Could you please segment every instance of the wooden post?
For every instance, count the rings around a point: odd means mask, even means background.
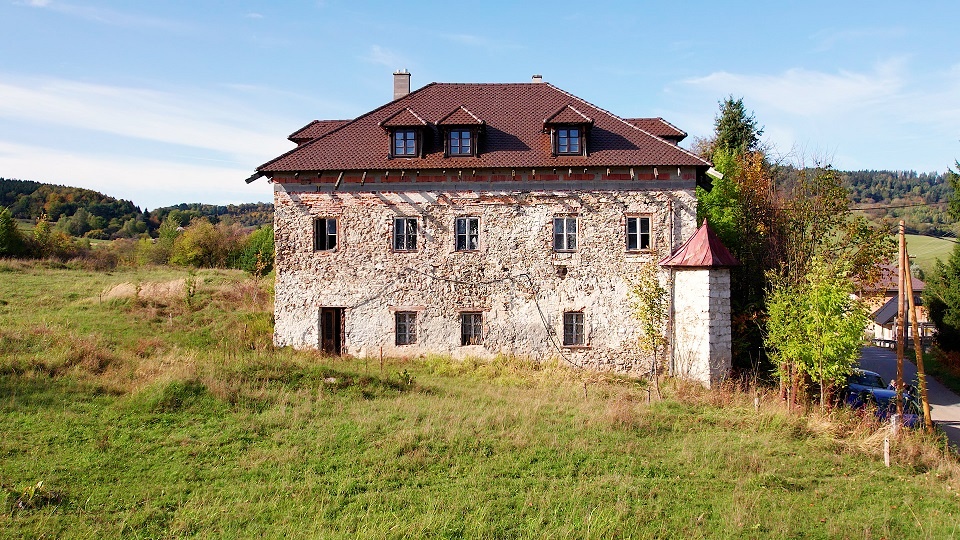
[[[919,327],[917,319],[917,314],[911,275],[908,273],[906,282],[906,291],[909,304],[909,314],[913,336],[913,341],[917,363],[918,377],[918,381],[924,418],[924,424],[927,429],[932,429],[932,422],[929,405],[923,360],[922,342],[919,333]],[[905,259],[909,262],[909,256],[905,251]]]
[[[898,268],[898,303],[896,340],[897,344],[897,361],[896,394],[895,398],[897,414],[902,416],[903,410],[903,402],[902,398],[903,384],[903,369],[905,337],[904,318],[905,313],[904,296],[904,257],[906,249],[905,244],[905,225],[903,220],[900,220],[898,237],[899,241]]]

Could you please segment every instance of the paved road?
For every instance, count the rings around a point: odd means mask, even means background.
[[[927,376],[928,396],[930,402],[932,419],[943,428],[953,445],[960,446],[960,396],[951,391],[935,380]],[[861,365],[864,369],[877,372],[888,382],[896,378],[896,354],[895,350],[873,347],[867,347],[862,350]],[[915,364],[909,361],[904,361],[904,380],[911,384],[917,380],[917,370]],[[911,351],[906,358],[915,358]]]

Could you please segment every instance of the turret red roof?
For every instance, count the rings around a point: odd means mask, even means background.
[[[666,267],[709,268],[740,266],[740,262],[734,257],[708,225],[705,221],[691,238],[672,255],[664,258],[659,264]]]

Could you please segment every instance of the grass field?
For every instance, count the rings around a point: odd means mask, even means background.
[[[728,388],[710,392],[675,382],[667,383],[663,401],[651,400],[644,383],[609,375],[569,370],[552,363],[503,358],[487,362],[428,357],[414,360],[338,359],[271,348],[271,281],[253,282],[239,273],[222,271],[132,270],[99,273],[0,260],[0,483],[3,487],[0,538],[300,538],[304,537],[575,538],[648,537],[717,538],[943,538],[960,536],[960,468],[933,437],[907,433],[893,442],[895,466],[885,469],[880,454],[885,431],[872,422],[838,412],[830,416],[787,414],[774,396],[764,393],[757,411],[751,394]]]
[[[920,235],[911,235],[907,234],[906,239],[909,255],[913,258],[915,263],[928,275],[931,273],[938,258],[945,262],[949,257],[955,245],[954,241],[950,240]]]

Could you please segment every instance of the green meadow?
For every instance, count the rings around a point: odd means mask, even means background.
[[[671,380],[664,383],[662,400],[644,382],[615,375],[571,370],[550,359],[499,358],[492,360],[334,358],[272,347],[272,279],[253,280],[239,271],[147,269],[90,272],[53,263],[0,262],[0,538],[944,538],[960,536],[960,466],[937,436],[905,432],[893,441],[893,467],[883,466],[884,427],[849,412],[788,414],[772,390],[728,386],[710,391]]]
[[[905,235],[909,254],[913,260],[913,263],[917,265],[928,275],[933,271],[937,258],[945,262],[949,257],[956,243],[956,240],[939,238],[920,235]]]

